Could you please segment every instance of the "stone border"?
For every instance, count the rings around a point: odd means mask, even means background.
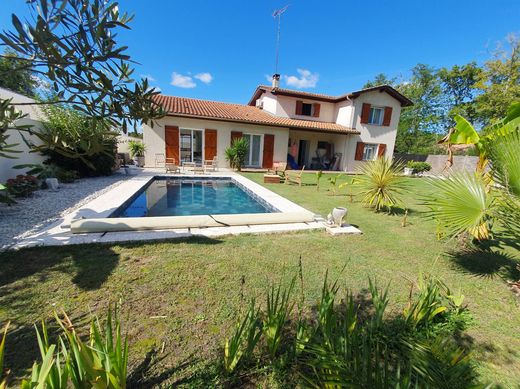
[[[71,234],[70,227],[72,220],[80,218],[107,218],[118,208],[152,180],[155,176],[187,178],[199,178],[203,177],[220,178],[230,178],[243,188],[282,213],[291,212],[309,212],[309,211],[260,185],[236,173],[226,172],[201,175],[165,175],[163,170],[145,169],[134,177],[86,204],[82,207],[40,231],[18,242],[13,248],[18,249],[25,247],[44,246],[57,246],[73,244],[120,242],[131,241],[143,241],[182,238],[194,236],[202,236],[210,238],[228,235],[268,233],[274,233],[318,229],[325,229],[320,215],[315,215],[315,222],[297,223],[198,228],[191,228],[164,230]]]

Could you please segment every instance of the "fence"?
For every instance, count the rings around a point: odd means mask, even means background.
[[[411,160],[425,162],[429,163],[432,167],[430,174],[438,175],[442,173],[446,165],[447,155],[431,155],[409,154],[394,154],[394,159],[402,161],[406,163]],[[451,171],[457,172],[464,171],[475,171],[479,158],[476,156],[454,156]]]

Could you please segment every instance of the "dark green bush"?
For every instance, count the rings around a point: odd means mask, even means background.
[[[426,162],[416,161],[408,161],[407,166],[408,167],[412,169],[415,174],[426,172],[431,170],[431,166],[430,164]]]

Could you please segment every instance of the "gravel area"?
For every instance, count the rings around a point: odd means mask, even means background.
[[[111,176],[80,179],[73,183],[60,185],[60,189],[56,193],[49,190],[37,190],[30,198],[22,199],[16,199],[17,204],[9,206],[0,203],[0,249],[8,248],[24,238],[33,234],[42,228],[58,220],[65,215],[79,208],[104,193],[112,189],[131,177],[117,173]]]

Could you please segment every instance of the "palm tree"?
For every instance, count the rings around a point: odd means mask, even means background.
[[[479,152],[479,165],[475,173],[464,173],[454,174],[446,179],[428,179],[434,189],[425,197],[425,203],[430,209],[429,213],[438,223],[439,229],[451,238],[466,233],[478,241],[489,239],[492,235],[491,228],[498,220],[505,227],[500,233],[510,233],[516,236],[520,235],[520,101],[511,106],[506,117],[497,123],[483,130],[483,135],[479,135],[467,121],[457,120],[457,125],[449,135],[449,141],[453,144],[473,144]],[[484,169],[489,163],[489,172],[485,173]]]

